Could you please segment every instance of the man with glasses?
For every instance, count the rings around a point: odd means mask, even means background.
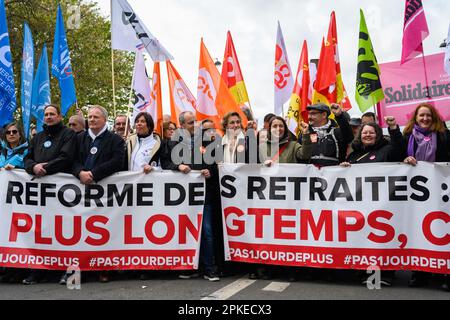
[[[353,133],[348,121],[345,117],[342,108],[337,104],[333,104],[329,107],[323,103],[319,103],[307,107],[310,126],[309,132],[313,146],[312,156],[310,162],[318,167],[338,165],[345,160],[348,146],[353,140]],[[336,121],[328,119],[332,112]],[[298,142],[302,143],[302,137],[300,134]]]

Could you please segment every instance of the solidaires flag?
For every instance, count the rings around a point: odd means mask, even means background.
[[[360,11],[360,23],[359,44],[358,59],[357,74],[355,98],[361,111],[364,112],[371,107],[375,105],[385,97],[382,87],[380,77],[380,71],[369,34],[362,9]]]

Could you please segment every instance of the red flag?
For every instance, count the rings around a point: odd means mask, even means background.
[[[323,38],[319,61],[317,73],[316,80],[314,84],[314,88],[313,103],[322,103],[329,104],[335,101],[333,94],[333,91],[335,94],[336,72],[333,47],[330,42],[326,41],[326,43]]]
[[[315,85],[315,89],[313,101],[315,103],[321,102],[329,105],[332,103],[337,103],[341,105],[345,111],[352,108],[350,101],[343,83],[339,56],[337,30],[335,14],[334,10],[331,14],[327,40],[323,42],[322,47],[317,74],[317,79]]]
[[[309,62],[308,55],[308,50],[307,43],[308,42],[304,41],[299,63],[296,79],[293,92],[291,99],[290,104],[288,115],[288,125],[290,130],[295,133],[297,129],[299,123],[308,117],[306,107],[311,103],[310,84]]]

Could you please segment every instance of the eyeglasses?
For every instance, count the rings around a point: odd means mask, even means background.
[[[68,125],[69,127],[73,127],[77,125],[74,123],[69,123]]]
[[[241,124],[241,121],[239,120],[235,121],[231,121],[227,124],[232,125],[237,124]]]
[[[194,121],[188,121],[190,122],[186,122],[186,124],[191,125],[192,125],[196,122]]]
[[[18,132],[18,130],[9,130],[5,132],[7,133],[5,134],[10,135],[16,135]]]

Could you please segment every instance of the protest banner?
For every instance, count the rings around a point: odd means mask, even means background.
[[[0,191],[0,266],[8,267],[58,270],[65,270],[69,267],[77,267],[83,271],[106,270],[189,270],[198,268],[201,226],[205,187],[203,178],[200,173],[183,174],[171,172],[153,172],[148,175],[140,173],[121,173],[113,175],[100,183],[88,186],[82,185],[73,176],[62,174],[31,180],[29,175],[22,170],[10,171],[1,170],[0,178],[4,186]]]
[[[406,125],[409,119],[413,116],[415,108],[421,103],[432,103],[437,109],[444,121],[450,120],[450,76],[446,73],[442,62],[444,59],[444,53],[440,53],[425,57],[428,77],[428,91],[427,88],[423,66],[423,58],[418,58],[414,59],[405,64],[400,65],[400,61],[396,62],[380,64],[380,68],[382,85],[385,95],[385,100],[381,102],[380,118],[385,128],[384,116],[394,116],[400,126]],[[426,97],[429,92],[430,98]]]
[[[366,269],[371,266],[377,266],[384,270],[417,270],[444,274],[450,272],[450,213],[449,209],[450,187],[450,164],[434,164],[420,162],[417,167],[401,164],[368,164],[354,165],[350,168],[336,167],[326,167],[319,169],[313,166],[285,164],[269,168],[259,165],[224,164],[220,166],[220,177],[224,228],[225,258],[232,261],[275,265],[339,269]]]

